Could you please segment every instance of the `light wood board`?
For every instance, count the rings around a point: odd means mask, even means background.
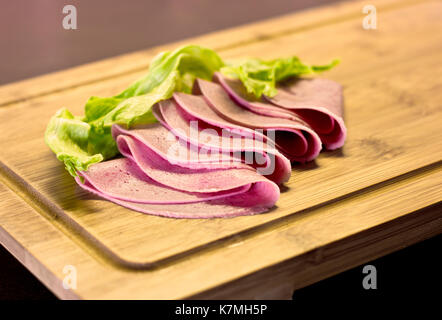
[[[296,54],[310,63],[324,63],[340,57],[342,64],[324,76],[344,84],[346,121],[350,135],[343,149],[332,152],[323,152],[315,162],[294,167],[292,176],[274,210],[262,215],[229,219],[195,220],[180,220],[149,216],[125,209],[82,192],[43,142],[43,135],[48,119],[60,107],[66,106],[75,114],[81,114],[86,100],[92,95],[107,96],[116,94],[145,73],[149,60],[159,49],[136,53],[5,86],[0,88],[0,120],[3,136],[0,142],[0,242],[61,298],[172,298],[195,297],[240,298],[289,297],[293,290],[397,249],[441,232],[442,166],[442,67],[440,63],[442,56],[442,3],[435,1],[371,1],[378,8],[378,30],[363,30],[362,25],[364,2],[344,3],[299,13],[186,41],[216,47],[223,57],[257,56],[267,58]],[[66,291],[61,285],[64,265],[74,265],[78,272],[78,288]]]

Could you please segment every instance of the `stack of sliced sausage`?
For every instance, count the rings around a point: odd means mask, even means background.
[[[212,82],[199,79],[195,82],[193,94],[175,93],[173,97],[154,106],[153,111],[158,123],[137,127],[127,130],[115,124],[112,129],[113,136],[123,157],[92,165],[88,171],[80,172],[76,180],[81,187],[101,197],[123,206],[143,213],[178,218],[203,218],[226,217],[263,213],[275,206],[280,194],[279,186],[289,179],[291,172],[291,162],[303,162],[310,161],[317,157],[322,147],[331,150],[339,148],[343,145],[346,137],[346,130],[343,119],[343,105],[342,88],[338,83],[324,79],[297,79],[279,86],[277,96],[257,99],[248,94],[240,81],[226,78],[217,72]]]

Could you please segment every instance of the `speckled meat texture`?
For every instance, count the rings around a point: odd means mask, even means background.
[[[82,174],[85,179],[85,183],[81,183],[78,178],[76,179],[80,186],[84,189],[103,198],[130,209],[144,213],[161,216],[175,218],[203,218],[232,217],[242,215],[250,215],[262,213],[267,211],[273,206],[279,197],[279,189],[277,185],[265,178],[256,174],[256,181],[252,184],[246,185],[239,190],[237,188],[234,193],[216,199],[204,200],[197,202],[186,202],[178,203],[174,201],[174,198],[166,198],[167,193],[150,194],[147,192],[151,187],[147,186],[146,190],[142,189],[139,192],[144,194],[145,201],[131,201],[120,198],[114,197],[107,193],[107,188],[101,190],[96,187],[96,185],[107,187],[110,182],[105,180],[100,183],[104,173],[106,172],[102,165],[111,163],[111,167],[115,161],[117,166],[125,168],[127,163],[132,160],[126,159],[117,159],[93,165],[100,173],[93,178],[86,173]],[[163,203],[153,200],[155,196],[159,200],[163,199]],[[125,183],[126,187],[130,190],[129,183]],[[122,170],[125,176],[126,171]],[[128,165],[130,168],[134,165]]]
[[[273,141],[270,142],[266,141],[266,136],[258,133],[253,130],[232,124],[219,117],[210,107],[202,97],[193,95],[183,94],[175,94],[174,100],[169,100],[162,102],[154,108],[154,113],[157,119],[166,127],[182,139],[194,146],[206,148],[211,151],[216,155],[232,154],[242,161],[249,160],[253,160],[253,162],[247,161],[245,162],[256,168],[258,172],[264,175],[271,180],[278,184],[288,181],[291,173],[291,165],[288,159],[275,148]],[[249,152],[249,157],[243,155]]]
[[[325,148],[332,150],[342,147],[346,138],[346,129],[343,117],[343,101],[342,86],[331,80],[318,78],[312,79],[294,79],[279,86],[277,95],[271,98],[265,96],[261,99],[257,99],[252,95],[248,94],[240,80],[227,78],[217,72],[214,76],[214,81],[220,84],[233,100],[240,105],[258,114],[295,121],[303,120],[318,134]]]
[[[199,154],[198,150],[192,150],[193,154],[189,155],[190,147],[181,143],[168,129],[157,123],[128,131],[116,125],[112,131],[120,151],[126,157],[92,165],[87,172],[78,172],[85,182],[77,178],[78,184],[84,189],[106,199],[123,206],[143,213],[178,218],[208,218],[255,214],[267,211],[273,206],[279,197],[279,187],[273,182],[257,173],[254,168],[243,163],[237,159],[230,158],[222,163],[195,158]],[[179,148],[178,153],[170,152],[172,147]]]
[[[295,119],[279,118],[253,112],[232,100],[222,86],[216,83],[197,79],[194,92],[202,94],[207,102],[217,114],[228,121],[247,128],[254,129],[274,130],[275,134],[275,142],[278,149],[292,161],[304,162],[312,160],[317,157],[321,149],[321,141],[319,137],[306,122],[299,118]]]
[[[268,211],[277,202],[280,192],[278,185],[287,181],[291,173],[291,161],[305,162],[313,159],[320,153],[322,143],[328,149],[338,148],[344,143],[346,132],[343,120],[342,89],[338,84],[325,79],[301,80],[285,84],[274,98],[264,97],[258,100],[248,95],[240,81],[225,78],[217,72],[214,77],[215,82],[196,79],[193,95],[176,92],[172,99],[160,102],[153,107],[153,113],[159,122],[136,127],[129,130],[117,125],[112,126],[112,133],[120,152],[124,157],[92,165],[86,172],[80,172],[76,180],[82,188],[103,198],[130,209],[149,214],[177,218],[209,218],[256,214]]]
[[[178,218],[209,218],[256,214],[267,211],[275,204],[279,197],[279,188],[276,184],[252,170],[246,168],[240,169],[219,169],[224,171],[211,172],[207,175],[197,170],[180,168],[177,172],[171,171],[162,171],[167,176],[158,179],[164,183],[170,181],[172,186],[159,183],[148,176],[131,157],[107,161],[92,165],[87,172],[79,172],[84,181],[83,183],[77,176],[77,183],[84,189],[106,199],[123,206],[143,213]],[[193,181],[193,192],[186,190],[186,182]],[[211,181],[211,177],[217,181]]]

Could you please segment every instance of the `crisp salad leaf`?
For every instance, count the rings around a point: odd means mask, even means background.
[[[66,167],[70,174],[75,176],[77,170],[86,170],[90,164],[102,161],[104,159],[103,155],[90,152],[88,150],[90,127],[87,123],[75,118],[67,109],[63,108],[58,111],[50,120],[45,133],[45,141],[57,156],[58,160],[64,162]]]
[[[287,58],[281,58],[268,61],[257,59],[244,59],[227,63],[221,70],[222,73],[230,77],[240,79],[249,93],[253,94],[258,98],[264,95],[272,97],[277,94],[276,84],[290,77],[305,75],[322,72],[331,69],[340,62],[334,59],[330,64],[318,66],[311,66],[304,64],[297,56]]]
[[[219,71],[230,77],[238,78],[242,81],[249,92],[259,97],[263,94],[270,96],[276,95],[276,83],[290,77],[324,71],[333,67],[337,62],[322,66],[309,66],[304,64],[296,57],[266,61],[255,59],[247,59],[228,62],[224,62],[215,51],[195,45],[187,45],[172,51],[163,52],[156,56],[151,63],[147,75],[134,83],[118,95],[111,97],[90,97],[85,106],[85,114],[82,118],[74,116],[65,108],[59,110],[50,120],[45,133],[45,142],[64,164],[71,175],[76,176],[78,171],[85,171],[92,164],[114,157],[119,153],[115,142],[111,134],[111,128],[113,124],[120,124],[128,128],[136,124],[145,124],[157,122],[152,113],[152,106],[159,101],[170,98],[175,91],[191,93],[193,84],[196,78],[211,80],[214,72]]]

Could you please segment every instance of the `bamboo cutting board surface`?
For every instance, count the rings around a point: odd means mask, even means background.
[[[184,41],[209,46],[219,51],[223,58],[250,56],[269,58],[296,54],[309,63],[325,63],[334,58],[341,58],[341,65],[324,75],[344,85],[345,117],[350,137],[342,150],[321,153],[317,160],[306,165],[294,166],[291,180],[287,183],[275,209],[266,214],[228,219],[180,220],[143,215],[97,198],[81,190],[44,143],[43,136],[48,119],[61,107],[66,106],[75,114],[82,114],[84,104],[91,95],[110,96],[120,92],[132,82],[146,73],[149,60],[160,50],[174,48],[176,44],[127,55],[17,83],[0,87],[0,120],[3,136],[0,142],[0,242],[61,298],[177,298],[188,297],[243,298],[288,297],[293,290],[397,249],[441,232],[442,160],[442,67],[440,63],[442,56],[442,3],[435,1],[371,1],[378,9],[378,30],[362,29],[362,2],[344,3],[299,13]],[[78,273],[78,289],[66,291],[61,285],[65,265],[74,265]]]

